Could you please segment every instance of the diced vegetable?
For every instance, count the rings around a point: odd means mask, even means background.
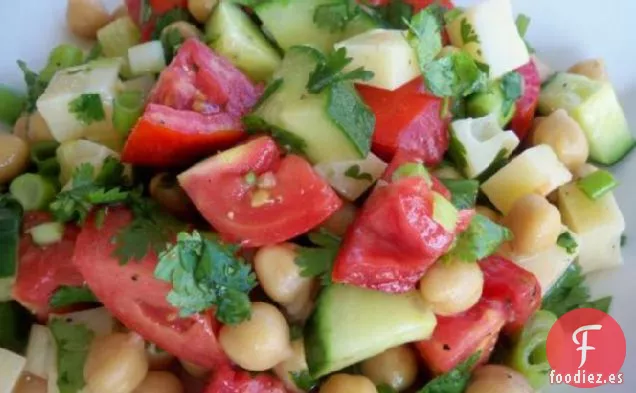
[[[43,247],[59,242],[63,238],[64,232],[64,224],[57,222],[50,222],[37,225],[29,230],[34,242],[38,245]]]
[[[375,29],[334,44],[336,49],[343,47],[347,50],[348,57],[352,57],[352,61],[344,70],[351,71],[361,66],[374,73],[374,78],[359,83],[392,91],[417,78],[420,74],[417,58],[414,51],[405,38],[405,32],[398,30]]]
[[[401,165],[392,173],[391,178],[391,182],[396,182],[403,178],[414,177],[419,177],[425,179],[429,186],[432,182],[431,177],[428,171],[424,165],[420,163],[416,163],[406,163]]]
[[[127,80],[122,83],[122,88],[120,92],[130,92],[137,91],[141,93],[144,100],[148,97],[156,82],[154,75],[147,74],[131,79]]]
[[[136,90],[131,90],[118,93],[113,103],[113,125],[117,131],[123,135],[127,135],[131,130],[143,113],[145,95],[142,91]]]
[[[59,392],[63,393],[78,392],[85,386],[84,373],[84,365],[86,361],[94,335],[86,326],[73,324],[61,319],[57,319],[49,322],[49,326],[56,348],[56,355],[50,363],[49,371],[47,380],[48,384],[47,392]]]
[[[504,214],[508,213],[516,200],[530,193],[536,193],[544,196],[571,180],[572,175],[568,170],[558,159],[552,148],[546,145],[539,145],[525,151],[516,157],[492,176],[480,187],[493,204]],[[571,228],[577,233],[577,229]]]
[[[114,332],[114,331],[117,326],[117,322],[111,314],[106,308],[101,307],[93,309],[64,314],[51,314],[49,322],[58,319],[63,320],[73,325],[81,325],[86,327],[94,333],[98,337],[106,336]]]
[[[40,78],[44,81],[49,82],[58,71],[68,68],[80,65],[84,62],[84,54],[81,48],[68,44],[63,44],[54,48],[49,55],[47,64],[40,74]]]
[[[570,183],[559,188],[558,197],[558,204],[564,224],[577,233],[580,239],[580,249],[578,260],[584,274],[597,270],[615,267],[622,263],[621,246],[620,248],[621,236],[625,229],[625,220],[612,192],[608,193],[596,200],[591,199],[574,183]]]
[[[104,146],[87,140],[76,140],[62,143],[57,150],[56,155],[61,168],[60,173],[60,183],[64,186],[70,181],[75,170],[82,164],[88,163],[94,168],[93,173],[95,176],[100,173],[103,164],[109,156],[119,160],[119,154]]]
[[[128,49],[128,64],[133,75],[140,75],[148,73],[159,73],[166,67],[166,63],[164,51],[162,43],[159,41],[150,41],[145,43],[134,46]]]
[[[324,289],[321,293],[314,313],[307,323],[305,334],[305,343],[307,362],[311,376],[317,378],[341,369],[378,354],[387,349],[409,342],[428,339],[435,328],[435,316],[422,301],[419,294],[414,292],[396,295],[344,285],[333,285]]]
[[[141,35],[140,31],[131,18],[126,16],[115,20],[102,28],[97,33],[97,38],[102,48],[102,53],[108,57],[123,57],[127,55],[128,49],[140,43]]]
[[[43,379],[47,379],[49,366],[48,361],[50,356],[55,357],[55,348],[53,344],[51,333],[47,327],[39,324],[34,324],[31,328],[28,344],[26,351],[26,363],[24,371]]]
[[[609,82],[601,82],[592,80],[584,76],[565,73],[558,73],[542,88],[539,104],[539,111],[543,114],[548,114],[558,109],[565,109],[579,124],[585,133],[589,144],[591,159],[609,165],[616,163],[633,147],[635,143],[620,103],[612,86]]]
[[[314,168],[322,177],[326,179],[333,188],[341,195],[351,201],[355,200],[359,197],[376,182],[377,179],[381,177],[387,166],[388,165],[372,153],[370,153],[365,160],[358,160],[323,163],[316,165]]]
[[[466,109],[467,115],[474,118],[478,118],[493,115],[497,120],[499,124],[502,128],[509,123],[515,112],[515,106],[514,102],[506,106],[505,99],[500,83],[496,82],[492,82],[486,91],[476,93],[468,97],[466,103]]]
[[[540,75],[537,67],[532,60],[515,71],[523,77],[523,95],[516,101],[514,115],[511,120],[509,126],[522,141],[526,137],[532,128],[534,121],[536,109],[538,104],[541,87]]]
[[[489,66],[491,79],[496,79],[507,73],[527,63],[530,59],[525,43],[518,33],[513,14],[510,0],[486,0],[467,9],[446,27],[452,44],[467,51],[474,59]]]
[[[445,229],[446,231],[451,233],[456,231],[459,214],[458,210],[453,205],[450,201],[440,194],[434,191],[433,196],[433,219]]]
[[[0,348],[0,393],[12,393],[20,377],[26,362],[25,358],[6,349]]]
[[[219,2],[206,25],[206,39],[211,48],[228,59],[238,68],[249,76],[253,81],[267,81],[278,67],[281,61],[280,55],[267,40],[259,29],[241,9],[238,5],[228,0],[224,0]]]
[[[458,168],[469,178],[475,178],[485,171],[497,160],[508,158],[519,144],[519,140],[512,131],[503,131],[500,126],[495,115],[476,119],[471,118],[454,121],[451,125],[451,139],[449,153]]]
[[[50,180],[38,174],[27,173],[18,177],[12,181],[9,189],[11,194],[22,206],[25,211],[31,211],[45,209],[54,198],[57,193],[56,185]]]
[[[13,301],[0,303],[0,326],[3,326],[0,330],[0,348],[4,348],[17,353],[22,353],[27,344],[29,329],[32,322],[32,315],[25,309],[17,303]]]
[[[48,177],[58,177],[60,169],[56,156],[56,151],[59,145],[59,143],[55,141],[43,141],[30,144],[30,149],[31,161],[37,166],[38,174]]]
[[[618,183],[609,171],[602,170],[598,170],[578,180],[577,185],[590,199],[595,200],[599,199],[618,186]]]
[[[0,85],[0,123],[4,123],[12,127],[20,116],[26,105],[26,97],[16,92],[12,89],[4,85]]]
[[[15,210],[7,207],[0,207],[0,249],[3,251],[0,254],[0,301],[7,301],[11,299],[11,289],[14,282],[17,271],[18,261],[18,252],[21,222],[21,212]]]
[[[122,63],[118,58],[109,60],[98,60],[82,66],[67,69],[61,72],[57,73],[37,102],[37,107],[50,129],[52,135],[59,142],[76,139],[87,136],[89,126],[93,127],[110,122],[110,113],[112,109],[112,101],[115,95],[119,79],[118,74]],[[110,135],[99,135],[107,139]]]

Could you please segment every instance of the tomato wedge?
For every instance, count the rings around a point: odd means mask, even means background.
[[[409,4],[413,7],[414,12],[417,12],[433,4],[437,3],[444,7],[448,9],[453,9],[455,4],[450,0],[403,0],[404,3]],[[367,0],[365,1],[358,1],[374,6],[381,6],[388,5],[392,0]]]
[[[139,262],[131,262],[122,266],[113,254],[115,247],[112,238],[132,220],[132,213],[122,208],[108,209],[101,227],[97,227],[93,216],[88,219],[77,239],[73,261],[83,276],[87,284],[108,310],[122,323],[156,345],[180,358],[203,367],[212,368],[229,363],[216,338],[220,325],[213,317],[210,312],[179,319],[179,310],[168,303],[166,297],[171,288],[169,284],[154,278],[154,270],[158,261],[155,253],[150,253]]]
[[[239,242],[244,246],[255,247],[282,242],[304,233],[317,226],[342,206],[342,202],[329,185],[317,174],[306,160],[298,156],[291,155],[281,158],[281,153],[274,140],[269,137],[260,137],[244,144],[223,152],[204,161],[178,176],[179,182],[201,213],[228,241]]]
[[[449,120],[440,116],[443,104],[442,99],[426,92],[421,77],[394,91],[390,91],[362,85],[356,86],[363,100],[370,106],[376,117],[376,124],[373,136],[372,147],[374,153],[389,162],[399,150],[414,152],[426,165],[436,165],[441,162],[449,144],[448,128]]]
[[[477,364],[486,363],[497,341],[499,333],[506,320],[506,313],[501,304],[483,300],[461,315],[450,317],[437,316],[437,325],[431,339],[419,342],[415,344],[426,365],[436,375],[447,373],[478,351],[481,351],[481,356]]]
[[[527,136],[532,127],[535,113],[538,103],[541,83],[539,73],[537,68],[532,59],[530,62],[521,67],[516,70],[522,77],[524,82],[523,96],[517,100],[516,105],[515,113],[511,121],[510,126],[517,136],[522,140]]]
[[[193,38],[188,40],[182,45],[170,66],[163,71],[149,98],[149,104],[144,114],[132,131],[127,141],[122,154],[123,161],[139,165],[166,167],[171,166],[183,167],[221,149],[229,147],[244,137],[243,127],[241,121],[242,116],[249,112],[260,96],[262,89],[256,86],[227,60],[215,53],[199,40]]]
[[[155,28],[157,17],[175,8],[187,8],[187,0],[125,0],[125,2],[129,15],[141,29],[142,35],[142,41],[147,41],[151,39]]]
[[[214,376],[204,393],[286,393],[287,391],[284,387],[283,383],[272,375],[262,373],[257,375],[251,375],[247,372],[233,369],[229,367],[215,371]]]
[[[399,150],[395,155],[387,167],[382,177],[383,180],[390,182],[394,172],[404,164],[411,163],[423,163],[423,159],[416,152],[403,150]],[[432,186],[431,185],[432,190],[439,193],[449,200],[452,197],[450,192],[439,179],[432,175],[431,174]]]
[[[43,223],[53,221],[52,215],[45,212],[27,212],[23,219],[23,234],[20,239],[19,252],[19,262],[16,280],[12,292],[12,297],[44,321],[50,311],[49,302],[51,296],[59,286],[81,286],[84,282],[82,275],[72,263],[73,249],[80,230],[74,225],[66,225],[62,241],[46,247],[40,247],[34,243],[31,236],[27,231],[36,226]]]
[[[483,298],[500,303],[509,311],[509,317],[504,329],[506,333],[513,334],[521,329],[532,315],[537,311],[541,304],[541,291],[539,282],[533,274],[508,259],[497,256],[492,256],[479,262],[484,274]]]

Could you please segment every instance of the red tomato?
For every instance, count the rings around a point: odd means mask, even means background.
[[[432,218],[433,210],[433,194],[423,178],[406,178],[376,189],[366,202],[344,239],[343,244],[336,259],[332,276],[334,281],[389,292],[405,292],[414,288],[417,282],[431,265],[451,247],[456,235],[448,232]]]
[[[367,86],[358,85],[357,88],[362,98],[372,109],[376,117],[376,124],[373,139],[372,149],[375,153],[386,161],[390,161],[399,149],[416,153],[427,165],[436,165],[440,163],[449,146],[448,125],[448,119],[441,119],[440,114],[442,107],[442,99],[429,94],[424,89],[421,77],[394,91],[390,91]]]
[[[62,240],[55,244],[45,247],[40,247],[34,243],[31,235],[25,232],[40,224],[52,221],[51,215],[44,212],[26,212],[23,221],[23,227],[24,233],[20,239],[19,254],[19,262],[16,281],[12,290],[12,297],[17,301],[37,315],[40,319],[46,319],[49,312],[49,299],[59,286],[82,286],[85,280],[72,263],[73,249],[80,230],[74,225],[67,225]]]
[[[262,373],[254,376],[247,372],[238,370],[234,370],[228,367],[215,371],[213,377],[204,393],[286,393],[287,391],[280,380],[271,375]]]
[[[73,261],[82,274],[87,284],[108,310],[126,326],[163,349],[182,359],[203,367],[212,368],[226,364],[228,361],[216,338],[220,325],[213,317],[210,312],[185,318],[178,318],[179,310],[168,303],[166,297],[171,288],[169,283],[158,280],[153,275],[158,260],[154,253],[150,253],[140,261],[130,262],[125,265],[120,265],[118,260],[113,254],[115,247],[112,241],[113,237],[132,220],[132,214],[124,209],[112,209],[107,211],[102,227],[97,228],[93,217],[86,222],[77,240]]]
[[[163,71],[149,99],[150,105],[129,136],[122,155],[124,161],[139,165],[160,166],[184,166],[196,160],[239,141],[244,135],[241,121],[241,117],[249,111],[259,98],[262,89],[253,85],[246,77],[227,60],[211,51],[206,45],[195,39],[190,39],[183,44],[169,68]]]
[[[541,83],[539,73],[537,68],[532,59],[530,62],[516,70],[523,78],[524,82],[523,96],[516,102],[515,113],[511,121],[510,126],[520,139],[524,139],[532,127],[535,113],[538,103]]]
[[[158,16],[174,8],[187,8],[187,0],[149,0],[150,14],[151,15],[145,16],[146,11],[143,6],[145,0],[125,0],[129,15],[140,28],[142,33],[142,41],[147,41],[151,39],[153,34],[157,17]]]
[[[414,8],[414,12],[419,11],[435,3],[438,3],[442,6],[448,9],[453,9],[455,4],[450,0],[404,0],[404,3],[411,4]],[[388,5],[392,0],[363,0],[359,3],[364,3],[373,6],[381,6]]]
[[[425,363],[432,372],[437,375],[448,372],[466,360],[477,351],[481,351],[481,357],[478,364],[486,363],[498,338],[498,334],[505,322],[506,314],[500,304],[483,300],[467,311],[459,315],[451,317],[437,316],[437,325],[431,339],[424,341],[417,342],[416,346]]]
[[[291,155],[281,158],[281,153],[273,139],[266,137],[261,137],[221,153],[195,166],[177,177],[181,185],[203,215],[228,241],[241,242],[244,246],[255,247],[282,242],[308,231],[318,225],[341,207],[342,203],[330,186],[316,173],[308,162],[299,156]],[[246,180],[248,174],[259,176],[266,174],[262,179],[269,179],[269,185],[260,186]]]
[[[149,0],[149,3],[154,13],[159,15],[171,10],[175,8],[187,8],[188,0]]]
[[[422,163],[423,159],[416,152],[401,150],[398,151],[388,165],[381,179],[391,183],[393,173],[402,165],[408,163]],[[449,199],[452,197],[450,192],[439,179],[432,175],[431,174],[432,185],[431,189]]]
[[[479,262],[484,274],[483,298],[496,302],[500,302],[510,314],[505,329],[507,333],[517,333],[541,305],[541,291],[539,282],[533,274],[514,263],[502,257],[496,256],[491,256]]]

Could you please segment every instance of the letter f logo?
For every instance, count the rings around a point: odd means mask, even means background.
[[[572,339],[575,344],[580,345],[577,349],[577,351],[581,351],[581,362],[578,368],[580,369],[586,362],[586,356],[588,351],[597,349],[594,347],[587,345],[588,341],[588,331],[593,330],[597,331],[602,329],[602,325],[588,325],[582,326],[573,332]],[[577,337],[582,331],[582,340],[580,343]]]

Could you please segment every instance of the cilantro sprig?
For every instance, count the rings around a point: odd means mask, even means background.
[[[315,9],[313,17],[313,21],[318,27],[326,29],[333,32],[343,31],[351,20],[357,16],[361,11],[359,7],[354,3],[347,0],[341,0],[331,3],[318,5]]]
[[[73,100],[68,104],[70,113],[74,114],[77,119],[78,120],[85,125],[89,125],[93,123],[101,121],[105,119],[105,114],[100,94],[95,93],[90,93],[86,94],[82,94]]]
[[[467,230],[463,232],[459,235],[453,248],[444,256],[444,260],[449,260],[456,259],[465,262],[476,262],[493,254],[502,243],[512,238],[512,234],[510,230],[493,222],[485,216],[477,214],[472,220]]]
[[[578,248],[578,244],[576,240],[571,233],[566,231],[566,232],[561,233],[557,239],[557,245],[565,249],[568,254],[574,254]]]
[[[94,337],[94,333],[85,326],[81,325],[72,324],[62,319],[54,319],[49,323],[49,327],[56,344],[57,352],[57,368],[58,372],[57,385],[60,393],[75,393],[81,391],[85,384],[83,369],[90,349],[90,345]]]
[[[99,301],[90,289],[84,286],[80,287],[64,286],[60,286],[53,294],[49,300],[49,305],[54,308],[58,308],[65,307],[77,304],[88,303],[98,303]]]
[[[221,322],[227,324],[237,324],[251,317],[251,304],[248,294],[256,285],[256,280],[250,265],[245,262],[243,258],[237,256],[238,246],[223,242],[214,235],[203,235],[197,231],[190,233],[180,232],[176,242],[159,255],[159,262],[155,271],[155,278],[172,283],[172,289],[167,296],[168,302],[179,309],[181,316],[188,316],[215,307],[215,317]]]
[[[435,378],[428,383],[416,393],[463,393],[467,386],[471,375],[471,371],[473,367],[481,357],[481,352],[477,352],[471,356],[465,361],[452,370]]]
[[[296,249],[297,255],[295,259],[295,263],[300,269],[301,276],[306,277],[320,277],[323,285],[328,285],[332,284],[331,277],[332,268],[340,246],[341,239],[325,230],[321,230],[308,234],[309,240],[317,247],[299,247]]]
[[[515,71],[513,71],[504,75],[501,79],[500,85],[503,95],[504,100],[502,106],[502,113],[508,113],[517,100],[522,97],[523,93],[523,79],[519,73]]]
[[[23,71],[25,83],[27,87],[27,100],[25,109],[29,112],[35,111],[36,107],[36,103],[38,99],[44,92],[48,86],[48,82],[42,79],[39,74],[35,72],[28,68],[27,64],[21,60],[17,60],[18,67]]]
[[[441,32],[442,28],[443,10],[440,5],[434,4],[424,9],[415,15],[407,24],[409,28],[406,38],[409,43],[415,50],[420,68],[423,71],[426,65],[433,60],[437,54],[441,51],[443,45]]]
[[[423,70],[423,74],[426,85],[429,91],[433,94],[439,97],[464,97],[476,92],[484,90],[486,88],[488,80],[488,71],[484,65],[477,63],[466,51],[457,51],[435,60],[427,64]]]
[[[326,88],[339,82],[347,81],[362,80],[366,81],[371,79],[375,76],[373,72],[366,70],[362,67],[357,68],[349,72],[343,72],[344,68],[352,62],[352,58],[347,57],[346,48],[341,47],[319,61],[316,67],[311,73],[306,87],[309,92],[313,94],[318,94]]]

